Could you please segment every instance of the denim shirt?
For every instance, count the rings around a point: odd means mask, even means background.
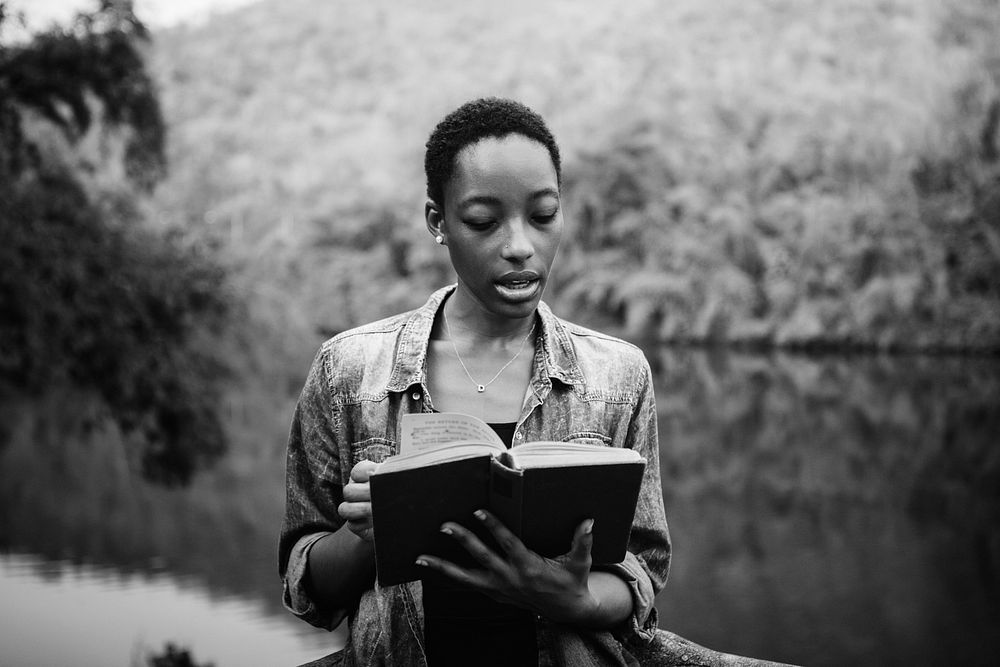
[[[353,465],[365,459],[379,462],[397,452],[401,415],[433,410],[427,388],[426,361],[430,335],[436,313],[455,285],[436,291],[422,308],[338,334],[321,345],[295,410],[287,450],[286,510],[279,543],[279,570],[284,583],[283,602],[292,613],[315,626],[332,629],[349,617],[349,636],[341,658],[344,664],[384,664],[425,665],[421,587],[419,581],[383,588],[375,581],[353,608],[333,609],[311,598],[305,582],[309,550],[315,542],[344,524],[337,511]],[[629,343],[562,321],[542,302],[538,308],[540,330],[529,388],[515,429],[514,445],[537,440],[575,441],[636,449],[647,461],[625,561],[603,568],[623,578],[634,597],[632,618],[613,631],[595,631],[560,625],[537,616],[539,664],[636,664],[628,647],[639,650],[653,639],[656,628],[655,594],[664,586],[670,563],[670,542],[662,501],[655,406],[650,368],[641,351]]]

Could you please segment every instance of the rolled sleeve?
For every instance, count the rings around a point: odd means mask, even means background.
[[[347,610],[332,610],[320,609],[309,594],[306,583],[309,552],[314,544],[332,532],[321,532],[305,536],[295,543],[290,552],[283,584],[283,604],[292,614],[314,626],[331,630],[338,626],[347,615]]]
[[[608,569],[628,583],[633,599],[633,614],[622,639],[629,642],[650,642],[654,637],[657,625],[655,597],[666,583],[671,557],[671,543],[664,510],[660,473],[657,420],[651,370],[643,356],[639,367],[641,375],[635,380],[640,388],[628,428],[627,445],[639,452],[647,461],[631,532],[628,551],[623,562]]]
[[[279,544],[279,573],[283,581],[283,603],[293,614],[315,626],[328,629],[336,627],[347,614],[347,610],[331,609],[318,603],[311,594],[308,584],[308,562],[310,549],[321,538],[337,530],[343,523],[336,511],[342,497],[339,459],[331,409],[327,397],[329,393],[326,352],[324,347],[316,357],[295,410],[288,441],[286,467],[286,504]]]
[[[625,560],[621,563],[604,567],[603,569],[618,576],[628,585],[633,600],[633,610],[626,627],[618,632],[631,640],[652,641],[657,627],[657,614],[655,604],[655,592],[646,568],[634,554],[627,552]]]

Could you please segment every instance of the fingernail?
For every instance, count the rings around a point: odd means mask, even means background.
[[[592,533],[593,528],[594,524],[594,520],[590,519],[587,524],[585,528],[585,534],[589,534]]]
[[[475,510],[474,515],[477,519],[481,520],[485,520],[486,519],[486,515],[484,511],[482,510]]]
[[[415,564],[422,567],[426,567],[428,566],[428,562],[422,558],[418,558],[415,562]]]
[[[439,531],[447,535],[452,535],[453,533],[452,529],[450,527],[446,526],[442,526]]]

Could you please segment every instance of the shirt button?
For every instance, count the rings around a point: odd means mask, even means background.
[[[516,438],[515,439],[519,440],[523,439],[523,434],[521,431],[517,431],[514,436]]]
[[[420,392],[415,391],[411,394],[411,398],[415,401],[416,401],[420,400],[421,396]]]

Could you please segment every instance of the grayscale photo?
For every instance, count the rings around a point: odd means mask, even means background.
[[[1000,0],[0,0],[0,667],[156,667],[549,666],[712,667],[996,665],[1000,646]]]

